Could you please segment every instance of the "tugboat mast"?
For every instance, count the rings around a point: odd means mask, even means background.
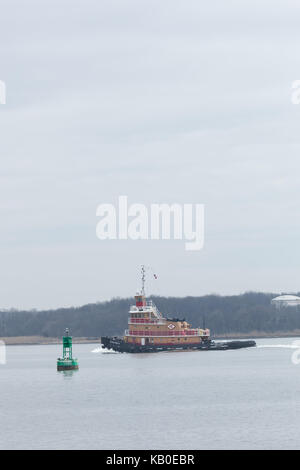
[[[142,275],[142,292],[141,290],[142,295],[145,295],[145,279],[146,281],[145,277],[146,271],[145,265],[142,265],[141,273]]]

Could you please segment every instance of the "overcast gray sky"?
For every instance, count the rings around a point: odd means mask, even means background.
[[[233,294],[251,290],[284,292],[300,290],[299,216],[300,194],[300,106],[291,104],[291,83],[300,77],[300,5],[298,1],[150,0],[2,0],[0,19],[0,77],[7,85],[7,104],[0,107],[0,308],[43,308],[81,304],[121,296],[133,295],[138,285],[139,266],[143,263],[153,266],[160,279],[149,282],[148,291],[161,295],[200,295],[210,293]],[[205,246],[201,252],[186,252],[183,241],[99,241],[95,234],[97,205],[106,202],[116,203],[119,195],[127,195],[131,203],[203,203],[206,207]]]

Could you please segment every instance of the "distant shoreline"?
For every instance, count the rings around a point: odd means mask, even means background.
[[[6,345],[51,345],[62,344],[62,338],[35,336],[17,336],[15,337],[0,337],[0,340],[5,342]],[[73,344],[77,344],[100,343],[100,338],[92,337],[94,338],[77,337],[73,337]]]
[[[216,335],[212,336],[212,339],[225,339],[223,340],[232,339],[252,339],[275,338],[298,337],[300,337],[300,329],[296,329],[298,330],[289,331],[285,331],[267,332],[260,332],[256,331],[248,333],[233,333],[225,335]]]
[[[296,337],[300,337],[300,328],[299,330],[287,331],[286,332],[280,331],[270,333],[266,332],[261,332],[255,331],[247,333],[233,333],[224,335],[215,335],[211,338],[216,339],[221,339],[225,340],[234,339],[252,339],[275,338]],[[49,345],[62,344],[62,338],[35,336],[17,336],[15,337],[0,337],[0,340],[5,342],[6,345]],[[97,337],[88,338],[90,337],[73,337],[73,344],[83,344],[100,343],[100,335],[97,339]]]

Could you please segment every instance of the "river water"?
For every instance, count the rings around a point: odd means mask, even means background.
[[[134,355],[103,352],[98,344],[73,345],[73,350],[79,361],[80,371],[66,372],[56,372],[56,359],[61,353],[61,345],[25,346],[7,346],[7,365],[0,365],[0,388],[1,392],[0,413],[0,449],[208,449],[300,449],[300,365],[295,365],[291,359],[293,353],[297,357],[297,350],[293,344],[295,338],[280,339],[259,339],[257,348],[229,351],[212,351],[170,352]]]

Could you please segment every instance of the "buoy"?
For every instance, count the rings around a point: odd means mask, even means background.
[[[69,331],[67,327],[65,334],[65,336],[63,336],[63,357],[57,359],[57,371],[75,370],[79,369],[78,361],[77,359],[72,357],[72,338],[73,337],[69,336]]]

